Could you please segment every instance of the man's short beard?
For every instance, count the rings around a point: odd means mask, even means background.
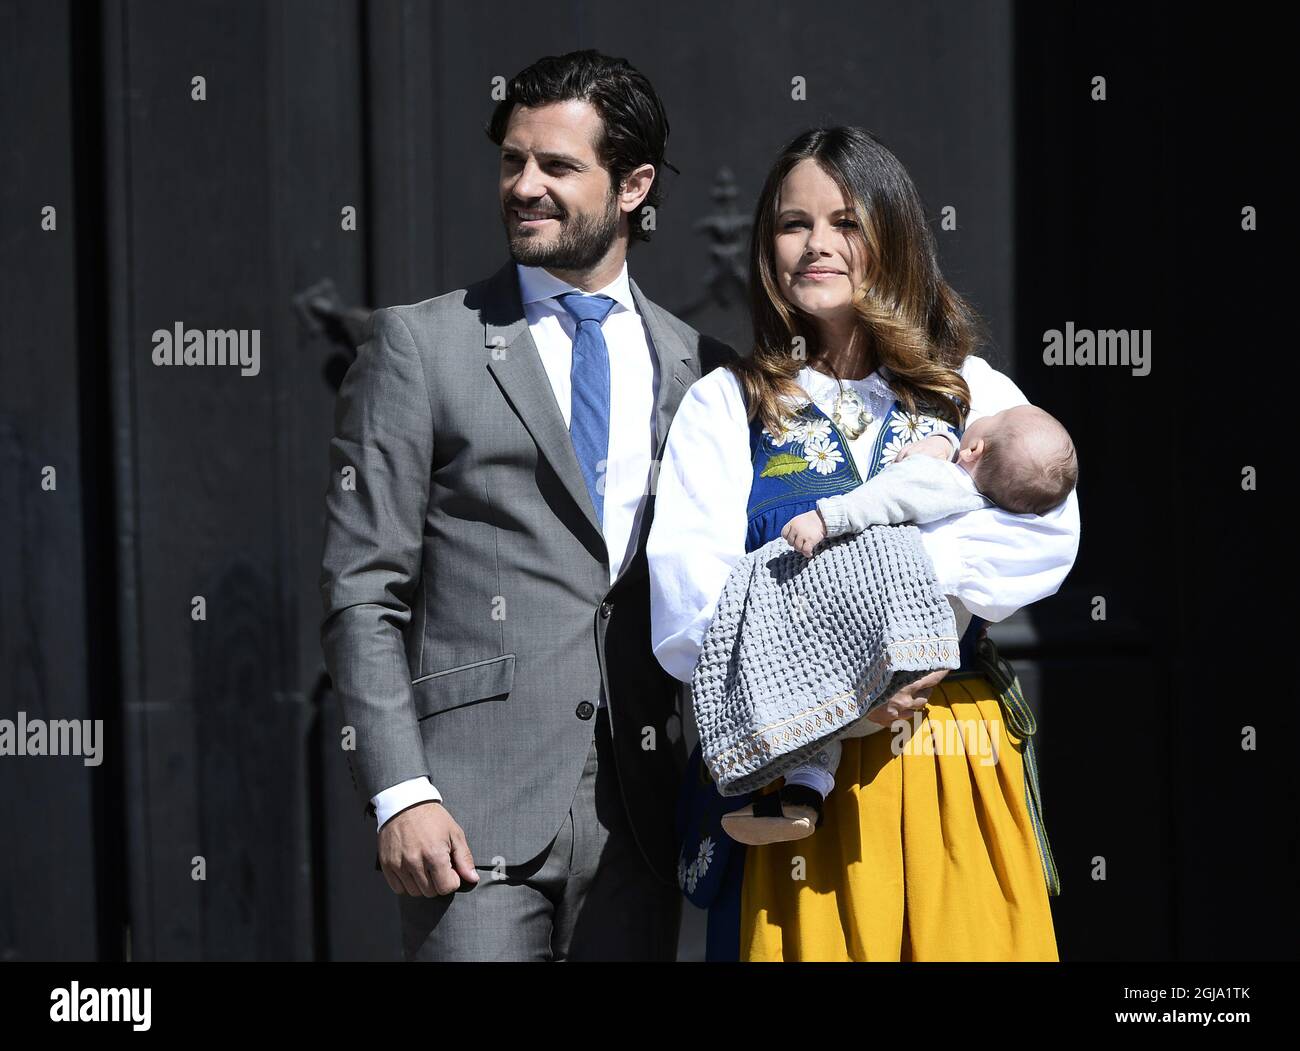
[[[508,218],[506,222],[511,257],[520,265],[544,267],[554,270],[583,271],[592,268],[605,256],[617,234],[619,217],[616,195],[611,194],[604,214],[600,216],[572,215],[562,221],[563,228],[557,240],[550,244],[543,244],[527,236],[509,236]]]

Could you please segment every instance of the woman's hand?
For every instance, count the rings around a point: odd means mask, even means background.
[[[932,691],[948,673],[948,669],[941,669],[925,676],[897,692],[884,704],[866,716],[867,719],[887,727],[896,720],[906,718],[907,713],[924,708]]]
[[[944,460],[951,460],[953,456],[953,448],[949,440],[941,435],[932,436],[910,443],[902,447],[895,456],[895,462],[901,462],[915,454],[928,456]]]

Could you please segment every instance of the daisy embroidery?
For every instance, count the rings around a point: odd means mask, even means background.
[[[831,473],[836,470],[836,466],[845,461],[836,441],[826,438],[818,438],[807,443],[804,448],[803,454],[810,467],[823,475]]]
[[[931,418],[906,414],[896,410],[891,416],[889,424],[890,429],[902,435],[906,442],[912,442],[926,436],[934,429],[935,423]]]
[[[807,444],[816,440],[830,439],[831,427],[829,421],[810,417],[798,423],[794,430],[796,441]]]
[[[698,862],[692,862],[690,866],[686,869],[684,886],[687,893],[693,893],[697,884],[700,874],[697,868]]]
[[[774,435],[764,426],[761,432],[769,438],[772,444],[776,447],[783,447],[794,437],[796,432],[789,426],[789,421],[782,420],[782,428],[779,434]]]
[[[711,837],[706,836],[700,843],[698,855],[695,864],[697,867],[697,876],[702,878],[704,874],[707,870],[712,860],[714,846]]]
[[[893,463],[898,453],[911,442],[907,440],[901,435],[896,434],[881,448],[880,462],[882,467],[889,464]]]

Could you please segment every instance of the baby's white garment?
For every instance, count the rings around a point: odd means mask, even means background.
[[[923,524],[962,512],[991,506],[991,502],[978,492],[969,473],[956,463],[917,453],[888,466],[853,490],[817,500],[817,506],[825,522],[828,537],[836,537],[850,532],[859,533],[872,525]]]

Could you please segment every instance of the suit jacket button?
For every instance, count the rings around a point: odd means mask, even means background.
[[[600,613],[601,617],[606,619],[610,617],[613,607],[613,603],[608,601],[601,602]]]
[[[576,707],[576,714],[579,719],[586,720],[591,719],[595,711],[594,705],[587,701],[583,701]]]

